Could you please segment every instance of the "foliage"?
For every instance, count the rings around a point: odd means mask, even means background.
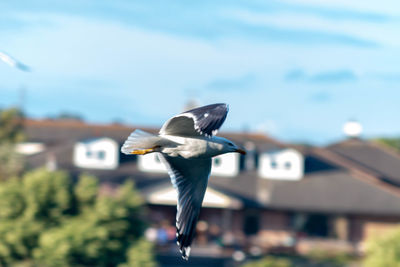
[[[145,267],[152,267],[156,266],[155,261],[154,263],[153,255],[150,253],[152,248],[152,244],[148,242],[143,239],[141,239],[129,248],[127,252],[127,263],[122,264],[117,266],[120,267],[138,266]]]
[[[23,161],[22,156],[15,152],[15,144],[24,140],[25,138],[23,131],[23,115],[18,109],[12,108],[13,109],[0,110],[0,180],[19,175],[23,169]]]
[[[395,149],[398,151],[400,151],[400,138],[377,138],[379,139],[375,139],[375,141],[382,144]]]
[[[313,263],[321,266],[338,267],[346,266],[352,259],[352,258],[348,253],[340,252],[335,252],[333,253],[329,251],[325,250],[312,250],[307,256],[308,259]]]
[[[252,261],[242,266],[243,267],[289,267],[293,266],[290,260],[282,258],[272,256],[268,256],[256,261]]]
[[[394,230],[389,232],[385,235],[377,237],[372,239],[367,243],[367,247],[366,256],[364,262],[364,267],[384,267],[388,266],[395,267],[400,267],[400,227]]]
[[[284,255],[276,256],[268,256],[256,261],[251,261],[242,266],[245,267],[341,267],[346,266],[353,260],[348,254],[344,253],[329,253],[329,251],[316,250],[308,255],[304,256],[297,256],[293,255],[283,256]]]
[[[76,185],[72,184],[67,174],[61,171],[51,172],[43,169],[39,169],[25,174],[22,179],[13,178],[0,183],[0,265],[45,266],[154,266],[151,245],[142,239],[145,226],[142,211],[142,201],[131,182],[126,183],[117,190],[114,195],[99,194],[99,188],[96,178],[85,175],[81,177]]]
[[[24,168],[24,161],[21,155],[16,152],[14,144],[13,144],[6,142],[1,143],[0,141],[0,180],[3,180],[20,175],[22,172]]]
[[[19,109],[15,108],[4,110],[0,110],[0,143],[13,143],[22,142],[25,138],[23,131],[23,114]]]

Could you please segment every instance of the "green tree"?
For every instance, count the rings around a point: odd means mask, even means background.
[[[347,253],[333,253],[330,251],[316,250],[307,255],[289,255],[271,256],[267,256],[258,260],[250,261],[242,266],[244,267],[339,267],[350,266],[353,260]]]
[[[268,256],[263,258],[262,259],[249,262],[243,265],[243,267],[289,267],[293,266],[290,260],[272,256]]]
[[[20,110],[16,108],[11,108],[4,110],[0,110],[0,143],[8,142],[11,143],[17,143],[23,141],[25,138],[23,131],[23,120],[24,116]]]
[[[400,138],[379,138],[374,140],[379,143],[392,148],[400,152]]]
[[[99,194],[99,187],[96,178],[87,175],[81,176],[77,184],[72,184],[69,176],[63,171],[51,172],[41,169],[26,173],[22,179],[11,179],[0,183],[0,265],[15,265],[22,262],[31,266],[154,266],[154,262],[151,245],[142,239],[146,224],[143,220],[143,203],[132,182],[128,182],[123,185],[111,195]]]
[[[151,252],[152,245],[148,242],[143,239],[141,239],[130,247],[127,252],[127,262],[122,264],[118,265],[118,267],[131,267],[135,266],[152,267],[156,266],[155,262],[154,261],[153,255]]]
[[[5,180],[11,177],[14,177],[20,175],[24,169],[24,161],[22,155],[18,154],[15,150],[15,144],[14,144],[7,142],[0,143],[0,180]]]
[[[19,175],[22,171],[24,166],[22,156],[18,154],[15,150],[15,143],[22,142],[25,138],[23,131],[23,114],[19,110],[15,108],[5,110],[0,110],[0,180],[9,179],[7,178]]]
[[[366,256],[364,260],[364,267],[385,267],[389,266],[394,267],[400,267],[400,226],[398,228],[394,230],[389,232],[385,235],[374,238],[368,241],[367,246]]]

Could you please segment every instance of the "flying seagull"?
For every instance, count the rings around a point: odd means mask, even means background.
[[[227,104],[212,104],[187,111],[177,115],[168,120],[161,128],[158,135],[145,132],[137,129],[130,135],[121,148],[121,153],[141,155],[158,152],[162,161],[166,166],[173,185],[176,189],[178,193],[177,212],[176,217],[177,239],[177,243],[184,259],[188,260],[190,252],[190,247],[194,237],[196,225],[207,185],[211,169],[211,158],[218,155],[231,152],[237,152],[245,155],[246,152],[227,139],[215,136],[218,130],[226,119],[228,108]]]
[[[16,60],[16,59],[5,53],[0,51],[0,60],[4,62],[10,66],[16,68],[17,68],[20,70],[28,72],[31,70],[28,66]]]

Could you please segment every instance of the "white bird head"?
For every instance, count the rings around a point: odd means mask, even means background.
[[[247,154],[246,153],[246,151],[240,148],[235,144],[231,141],[225,138],[221,137],[217,137],[217,142],[221,145],[222,145],[221,151],[224,153],[235,152],[239,153],[243,155]],[[215,136],[214,138],[216,138]]]

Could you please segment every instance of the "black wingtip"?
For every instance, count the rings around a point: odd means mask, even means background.
[[[28,66],[26,65],[21,63],[17,63],[16,66],[19,70],[27,72],[31,72],[33,70]]]
[[[181,251],[182,255],[182,258],[187,261],[189,260],[190,249],[192,248],[189,247],[183,247]]]
[[[213,103],[215,104],[211,104],[195,108],[182,112],[185,113],[195,111],[201,109],[201,110],[214,109],[219,107],[220,108],[226,108],[227,110],[229,109],[229,105],[225,103]]]
[[[182,254],[182,258],[186,260],[187,261],[188,261],[190,254],[191,247],[189,246],[185,246],[181,245],[181,242],[177,241],[177,244],[179,248],[180,253]]]
[[[197,132],[201,135],[206,136],[211,136],[215,135],[217,130],[221,127],[226,118],[229,109],[227,104],[223,103],[215,103],[217,104],[212,104],[204,106],[189,110],[183,113],[191,114],[189,115],[194,121],[194,127]]]

